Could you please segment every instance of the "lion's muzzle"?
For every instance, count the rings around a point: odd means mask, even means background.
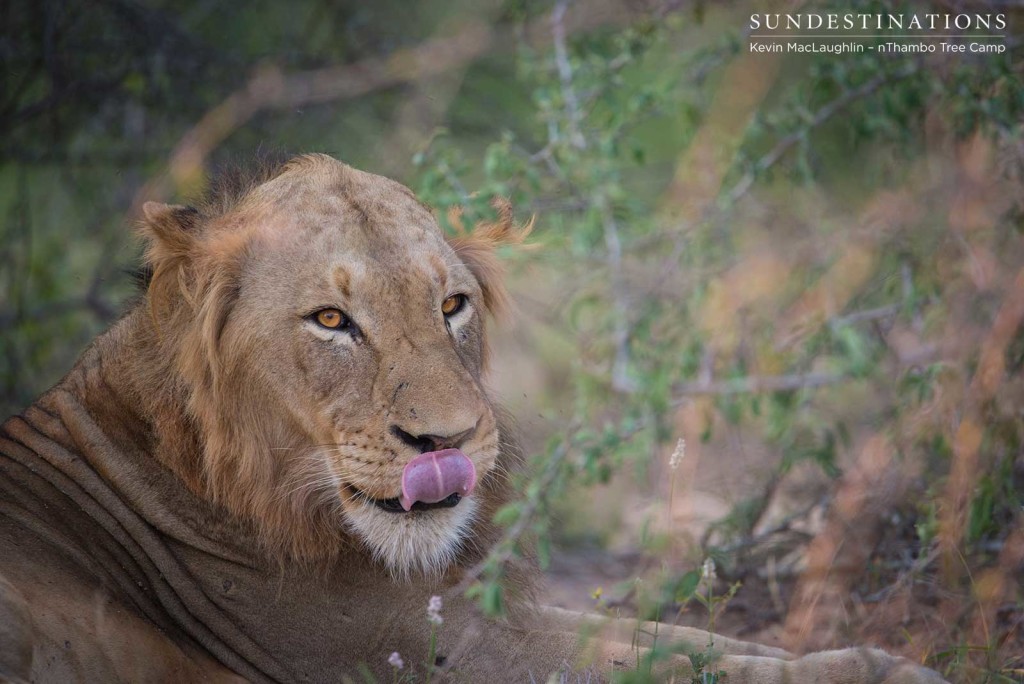
[[[405,511],[410,511],[415,503],[432,504],[453,500],[456,504],[460,498],[469,495],[474,489],[476,482],[476,470],[471,460],[458,449],[447,449],[440,451],[435,451],[423,453],[411,460],[404,469],[402,477],[402,494],[400,498],[400,504]]]

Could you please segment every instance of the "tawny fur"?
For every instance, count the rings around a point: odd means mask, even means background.
[[[220,195],[203,201],[198,208],[148,204],[139,232],[147,243],[145,260],[152,273],[147,295],[155,338],[156,355],[168,365],[158,375],[181,379],[185,384],[163,382],[153,397],[159,405],[183,405],[188,420],[200,428],[203,445],[200,462],[168,462],[192,488],[256,524],[269,551],[303,562],[321,562],[335,556],[352,541],[337,521],[337,476],[330,468],[331,459],[303,433],[266,409],[264,392],[253,390],[262,378],[251,366],[259,354],[246,337],[222,345],[222,336],[239,294],[241,271],[261,240],[273,242],[260,227],[260,215],[281,212],[276,204],[299,184],[313,180],[320,185],[345,184],[347,175],[359,174],[325,157],[310,155],[293,160],[262,177],[232,197]],[[508,204],[498,206],[500,219],[450,240],[451,249],[480,285],[480,314],[500,314],[508,307],[502,269],[494,252],[500,245],[521,243],[531,228],[515,226]],[[501,472],[495,472],[480,490],[483,496],[505,488]],[[402,575],[422,563],[409,561],[410,567],[392,567]],[[489,440],[496,445],[497,425],[492,419]],[[441,556],[451,559],[456,555],[450,542]],[[493,462],[499,457],[495,446],[485,458]],[[486,351],[481,343],[481,363],[485,363]],[[431,220],[423,208],[422,221]]]
[[[613,669],[633,669],[649,637],[702,650],[712,635],[682,627],[648,627],[536,607],[528,599],[536,570],[528,561],[508,564],[510,620],[485,620],[461,592],[467,569],[477,564],[501,536],[492,516],[512,497],[509,476],[521,458],[486,388],[486,316],[509,308],[496,248],[522,243],[531,226],[516,227],[508,203],[497,204],[498,219],[446,241],[430,211],[405,186],[313,154],[267,170],[251,181],[227,185],[195,208],[149,204],[140,228],[151,278],[144,299],[88,349],[68,375],[24,412],[0,425],[0,681],[339,681],[366,666],[379,680],[392,677],[386,654],[398,649],[410,664],[435,641],[453,681],[544,681],[552,674],[598,682]],[[934,674],[873,649],[850,649],[798,658],[778,649],[714,637],[728,681],[770,684],[935,682]],[[401,434],[455,440],[477,469],[478,488],[454,509],[396,515],[366,502],[398,496],[403,468],[422,448]],[[336,307],[350,316],[353,325],[340,331],[317,326],[315,312]],[[443,630],[427,622],[424,609],[433,593],[446,596]],[[465,307],[446,317],[441,305],[453,293],[465,296]],[[602,636],[585,644],[578,631],[586,624]],[[667,662],[688,678],[686,657]]]

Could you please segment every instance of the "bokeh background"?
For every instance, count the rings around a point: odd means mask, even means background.
[[[564,606],[680,622],[802,651],[855,644],[878,645],[934,667],[956,682],[1024,681],[1024,330],[1024,68],[1020,2],[593,0],[554,3],[529,0],[289,0],[12,0],[0,8],[0,405],[5,415],[18,411],[67,371],[89,340],[115,320],[134,294],[139,251],[131,230],[143,200],[188,201],[221,168],[269,154],[318,151],[403,181],[435,207],[445,228],[456,231],[493,216],[492,199],[508,196],[521,220],[537,217],[531,248],[506,253],[518,314],[492,331],[497,347],[492,389],[514,413],[531,460],[521,500],[499,514],[509,533],[469,590],[490,611],[502,610],[502,562],[531,546],[546,569],[545,600]],[[1005,14],[1001,54],[752,54],[748,48],[751,12]]]

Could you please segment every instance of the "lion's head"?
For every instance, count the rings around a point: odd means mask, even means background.
[[[493,249],[501,241],[519,241],[526,231],[513,227],[509,214],[461,238],[446,239],[431,212],[406,187],[382,177],[358,171],[323,155],[296,158],[236,197],[197,209],[148,203],[142,231],[149,243],[146,258],[153,273],[147,296],[159,354],[166,359],[190,421],[196,426],[202,453],[191,465],[176,464],[192,488],[254,522],[268,545],[299,558],[322,557],[357,539],[396,573],[442,570],[457,554],[476,518],[495,505],[487,498],[503,486],[502,440],[494,407],[482,382],[486,361],[485,316],[501,307],[505,298]]]

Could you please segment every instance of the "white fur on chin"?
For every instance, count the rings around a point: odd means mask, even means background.
[[[454,559],[477,514],[477,500],[472,496],[463,499],[456,507],[401,514],[387,512],[366,501],[359,501],[345,512],[349,525],[372,550],[375,559],[385,564],[394,577],[405,579],[417,572],[427,575],[440,575]]]

